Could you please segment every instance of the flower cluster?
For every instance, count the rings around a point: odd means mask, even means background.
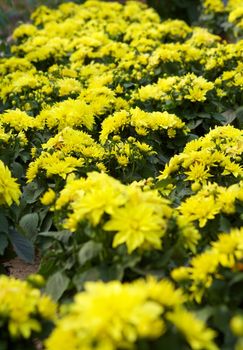
[[[109,349],[114,350],[120,348],[137,348],[136,344],[143,339],[152,346],[157,343],[160,344],[160,337],[169,332],[173,325],[176,330],[174,336],[179,338],[179,333],[191,349],[199,350],[202,349],[214,350],[218,349],[214,342],[215,332],[205,326],[205,324],[194,316],[194,314],[187,311],[183,308],[184,297],[180,289],[175,289],[170,281],[162,280],[158,282],[155,279],[151,278],[146,280],[137,280],[132,283],[122,284],[116,281],[105,284],[101,282],[94,283],[90,282],[86,284],[85,291],[76,295],[74,303],[71,306],[63,308],[63,317],[57,322],[57,327],[46,342],[46,346],[47,350],[65,349],[68,342],[70,350],[83,348],[90,349]]]
[[[186,282],[185,287],[191,298],[195,299],[198,303],[202,303],[202,298],[206,297],[208,289],[213,285],[217,279],[221,280],[229,278],[224,270],[228,270],[232,272],[232,276],[235,271],[241,271],[241,263],[243,256],[242,238],[243,234],[243,228],[240,229],[233,229],[228,233],[224,233],[220,234],[218,240],[211,243],[211,247],[204,252],[192,258],[188,267],[180,267],[172,271],[172,276],[174,280],[181,282]]]
[[[157,178],[160,180],[170,179],[171,182],[176,185],[179,181],[183,181],[187,184],[191,185],[192,190],[198,190],[201,186],[206,184],[209,182],[215,182],[220,185],[224,185],[237,182],[243,179],[242,157],[243,151],[243,134],[242,130],[237,129],[230,125],[227,126],[217,127],[204,136],[190,142],[186,145],[182,153],[174,156],[170,160],[166,165],[165,168]]]
[[[105,174],[94,173],[88,173],[87,179],[68,179],[67,184],[61,192],[54,206],[56,211],[66,208],[68,215],[64,222],[63,227],[73,232],[77,231],[79,224],[86,221],[95,227],[99,225],[106,231],[116,232],[113,241],[113,248],[125,243],[130,253],[134,250],[139,247],[147,249],[161,249],[161,239],[165,234],[168,224],[168,220],[172,215],[172,210],[169,206],[168,201],[160,197],[157,191],[153,190],[144,191],[139,187],[131,185],[126,187],[117,180]]]
[[[44,341],[47,350],[77,349],[92,350],[148,349],[209,350],[241,348],[243,335],[241,321],[243,192],[242,73],[242,0],[202,0],[199,21],[194,27],[179,19],[163,19],[142,1],[119,2],[88,0],[82,4],[65,2],[53,10],[43,5],[32,14],[31,21],[16,28],[12,36],[10,51],[0,57],[0,253],[8,260],[9,241],[17,254],[31,262],[36,247],[41,256],[40,273],[48,280],[44,290],[55,298],[67,301],[61,308],[56,327],[51,336]],[[51,300],[27,283],[4,277],[0,277],[0,326],[4,333],[5,348],[33,349],[33,338],[47,336],[45,325],[54,321],[56,306]],[[178,288],[171,283],[172,278],[178,283]]]
[[[8,333],[14,342],[20,343],[26,339],[40,336],[46,331],[47,323],[53,324],[56,318],[56,313],[57,305],[46,295],[42,295],[39,289],[32,287],[30,283],[18,280],[12,277],[2,276],[0,278],[0,318],[1,340],[1,345],[4,349],[8,347]]]

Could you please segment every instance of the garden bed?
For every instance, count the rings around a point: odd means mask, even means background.
[[[183,18],[192,22],[162,17],[151,7],[139,1],[109,2],[89,0],[82,4],[65,2],[54,8],[42,6],[32,12],[30,21],[19,25],[3,47],[0,60],[0,247],[1,261],[0,292],[0,350],[35,350],[37,344],[47,350],[118,350],[127,349],[148,350],[164,349],[187,350],[241,350],[243,345],[242,275],[243,253],[243,175],[242,160],[243,148],[242,65],[243,1],[207,0],[195,3],[195,11],[191,11],[191,1],[185,2]],[[181,7],[174,0],[170,15],[174,16]]]

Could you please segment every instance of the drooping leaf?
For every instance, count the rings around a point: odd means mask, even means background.
[[[34,253],[34,247],[31,241],[28,239],[23,235],[19,233],[15,230],[14,229],[10,229],[8,233],[8,236],[13,246],[14,250],[19,257],[25,261],[29,263],[33,263],[35,254]]]

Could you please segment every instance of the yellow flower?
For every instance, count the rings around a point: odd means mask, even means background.
[[[128,252],[130,253],[137,248],[145,246],[150,248],[161,249],[161,238],[164,233],[164,222],[162,218],[154,212],[153,207],[144,203],[128,203],[124,208],[120,208],[116,210],[109,221],[105,224],[104,229],[108,231],[118,231],[114,238],[113,247],[116,247],[124,243],[128,246]]]
[[[84,348],[88,350],[94,349],[92,344],[96,344],[98,349],[105,349],[114,350],[121,347],[129,348],[133,346],[137,340],[145,338],[157,338],[163,334],[165,330],[165,325],[161,317],[164,309],[162,305],[156,300],[151,299],[147,291],[148,288],[158,288],[163,295],[163,287],[159,287],[159,283],[147,281],[143,289],[139,282],[121,284],[117,281],[107,283],[97,282],[94,283],[90,282],[85,285],[85,291],[76,295],[74,303],[70,307],[62,319],[58,322],[57,327],[46,342],[46,346],[47,350],[56,350],[59,345],[58,349],[64,349],[64,346],[60,343],[60,339],[66,344],[70,339],[71,349]]]
[[[235,334],[233,335],[239,336],[243,336],[243,319],[242,315],[237,315],[233,317],[230,322],[230,327],[232,331]]]
[[[40,332],[42,329],[42,322],[45,320],[54,320],[56,316],[56,305],[48,296],[42,295],[39,290],[31,287],[27,282],[18,280],[12,277],[0,276],[0,314],[1,326],[6,323],[11,337],[16,338],[30,338],[32,332]]]
[[[189,94],[185,95],[185,99],[188,99],[192,101],[193,102],[199,101],[199,102],[207,100],[206,99],[206,93],[214,88],[214,87],[213,83],[209,82],[205,79],[202,77],[197,77],[193,75],[188,75],[188,78],[192,78],[191,84],[191,88],[189,85],[188,93]]]
[[[16,179],[11,176],[11,173],[7,166],[6,167],[2,161],[0,161],[0,205],[6,204],[10,207],[14,201],[17,204],[19,204],[19,199],[21,195],[21,192],[19,188],[19,184],[16,183]]]
[[[108,231],[117,231],[113,241],[113,248],[125,243],[129,253],[139,247],[146,249],[161,249],[162,243],[161,239],[165,234],[167,226],[167,220],[171,214],[171,209],[165,204],[160,199],[157,195],[157,193],[152,191],[142,192],[140,188],[135,187],[131,187],[128,193],[128,199],[124,206],[116,209],[111,215],[110,220],[104,225],[104,229]]]
[[[190,278],[190,272],[188,268],[183,266],[182,266],[178,268],[177,268],[173,270],[172,269],[171,276],[173,280],[178,282],[182,281],[187,280]]]
[[[229,267],[231,268],[237,262],[235,261],[240,261],[243,257],[243,253],[242,244],[241,242],[243,230],[233,229],[232,229],[230,233],[231,234],[220,234],[218,238],[218,241],[212,243],[212,249],[217,253],[219,261],[222,266]]]
[[[195,227],[187,218],[182,215],[178,215],[177,217],[176,215],[177,224],[180,231],[180,238],[181,242],[186,249],[190,249],[194,254],[196,252],[196,248],[199,240],[200,240],[201,236],[199,232]]]
[[[187,176],[186,180],[193,181],[205,182],[208,178],[212,176],[209,172],[209,169],[205,167],[205,164],[197,162],[196,162],[189,167],[189,171],[184,172]]]
[[[198,220],[199,222],[199,227],[204,227],[206,224],[208,220],[214,219],[215,215],[219,213],[221,208],[219,204],[215,200],[213,196],[203,197],[203,193],[201,189],[196,195],[190,197],[184,202],[180,205],[179,209],[180,213],[188,219],[188,221],[193,221]]]
[[[214,343],[214,339],[216,336],[216,332],[206,327],[202,321],[198,319],[191,313],[183,309],[177,309],[167,315],[168,320],[170,320],[185,337],[190,346],[194,350],[218,350],[218,346]]]
[[[61,193],[60,197],[57,201],[56,205],[60,208],[60,204],[66,196],[71,200],[71,206],[72,212],[66,220],[65,227],[70,229],[71,231],[75,231],[79,222],[85,220],[89,220],[94,227],[99,224],[104,213],[110,214],[111,215],[117,207],[125,203],[126,197],[125,186],[118,181],[103,173],[101,174],[94,172],[88,174],[87,180],[82,181],[78,180],[70,181]],[[76,186],[76,193],[72,193],[75,189]]]
[[[17,131],[27,130],[28,128],[32,128],[36,125],[35,120],[33,117],[28,116],[25,112],[21,111],[18,109],[14,110],[9,110],[4,113],[5,114],[0,115],[0,119],[1,123],[8,125],[15,129]]]
[[[41,199],[41,203],[44,205],[48,205],[52,204],[55,199],[56,194],[55,193],[50,187],[47,192],[45,192]]]
[[[81,86],[80,82],[72,78],[65,78],[58,80],[57,84],[59,89],[59,94],[60,96],[64,96],[72,93],[76,93],[80,92],[82,87]]]
[[[195,299],[197,303],[201,303],[202,298],[205,292],[213,283],[214,279],[218,278],[223,279],[224,275],[219,275],[219,268],[222,266],[231,270],[237,270],[237,263],[242,261],[243,255],[243,247],[242,243],[243,233],[243,228],[239,229],[233,229],[228,233],[220,234],[217,241],[211,243],[211,247],[201,254],[195,256],[191,259],[189,267],[180,267],[173,270],[171,274],[172,278],[177,281],[186,281],[188,286],[186,287],[192,299]]]
[[[223,12],[224,10],[224,5],[223,1],[219,0],[203,0],[203,4],[206,13],[215,12]]]

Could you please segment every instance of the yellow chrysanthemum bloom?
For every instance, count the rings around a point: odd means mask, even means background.
[[[186,201],[181,204],[179,208],[180,213],[188,219],[188,221],[192,221],[199,220],[199,227],[204,227],[206,224],[208,220],[210,220],[214,219],[216,214],[217,215],[220,211],[221,207],[217,202],[214,197],[214,196],[203,197],[203,193],[201,189],[198,195],[189,197]],[[200,203],[200,205],[197,204]]]
[[[240,163],[243,150],[243,131],[227,124],[227,126],[217,127],[204,136],[187,143],[182,153],[171,158],[158,178],[160,180],[166,179],[168,178],[175,179],[180,176],[186,177],[184,181],[190,181],[191,185],[198,184],[197,189],[200,189],[201,185],[213,180],[220,181],[219,174],[222,178],[225,176],[231,175],[233,181],[243,178],[243,169]],[[215,173],[216,167],[220,170]],[[192,189],[196,189],[195,185]]]
[[[214,338],[216,337],[216,332],[210,329],[206,328],[205,324],[200,320],[196,318],[193,314],[183,309],[178,309],[168,314],[167,317],[178,329],[185,337],[191,348],[195,350],[217,350],[219,349],[214,342]]]
[[[165,326],[161,316],[164,310],[163,305],[149,297],[147,290],[149,282],[146,283],[143,288],[135,283],[127,284],[122,284],[117,281],[113,281],[106,284],[101,282],[94,283],[90,282],[86,284],[84,292],[76,295],[75,300],[64,317],[58,322],[57,327],[46,342],[46,346],[47,350],[56,350],[58,345],[58,350],[64,350],[68,340],[69,349],[72,350],[85,346],[86,350],[90,350],[94,348],[92,344],[96,343],[99,349],[107,349],[114,350],[120,347],[131,347],[138,339],[147,338],[157,338],[163,334],[165,330]],[[163,293],[163,288],[161,288],[161,293]]]
[[[167,132],[169,138],[174,138],[177,131],[181,130],[186,133],[187,129],[184,122],[180,121],[182,120],[174,114],[171,114],[167,112],[151,112],[153,113],[146,112],[137,107],[129,111],[123,110],[116,112],[111,116],[107,117],[102,124],[102,128],[100,136],[100,140],[103,145],[108,139],[110,134],[117,133],[122,131],[129,126],[135,129],[136,133],[141,136],[145,136],[154,131],[163,131]]]
[[[139,247],[147,249],[161,249],[162,243],[161,239],[165,233],[167,226],[167,219],[172,215],[172,210],[158,197],[156,192],[143,192],[137,188],[133,188],[128,193],[128,198],[126,203],[122,208],[117,208],[111,216],[111,219],[104,225],[104,229],[108,231],[117,231],[113,241],[113,246],[116,247],[124,243],[126,244],[129,253]]]
[[[16,338],[29,338],[33,332],[41,333],[42,327],[42,322],[46,320],[54,321],[56,317],[56,305],[49,297],[41,294],[40,290],[31,287],[31,285],[24,281],[18,280],[12,277],[2,276],[0,278],[0,314],[1,326],[6,324],[11,337]]]
[[[93,172],[94,173],[89,173],[87,179],[73,180],[70,181],[61,192],[59,197],[56,202],[56,208],[61,208],[64,204],[69,204],[72,211],[66,220],[65,227],[73,231],[77,230],[78,223],[84,220],[88,220],[91,224],[95,226],[99,224],[104,213],[112,214],[116,208],[122,205],[126,202],[126,187],[116,180],[106,174]]]
[[[11,176],[11,173],[8,167],[4,165],[4,164],[1,160],[0,163],[0,205],[6,204],[10,207],[14,201],[17,204],[19,204],[19,199],[21,195],[21,192],[19,188],[19,184],[16,183],[16,179]]]
[[[0,115],[0,122],[5,125],[7,125],[18,131],[26,130],[30,128],[34,128],[36,125],[35,119],[34,118],[29,116],[24,112],[18,109],[14,110],[9,110],[5,112],[6,113]]]
[[[55,193],[50,187],[47,192],[45,192],[41,199],[41,203],[44,205],[48,205],[52,204],[55,199],[56,194]]]
[[[199,224],[199,227],[204,227],[208,220],[214,219],[220,212],[228,214],[235,214],[235,204],[236,200],[242,201],[243,188],[243,184],[242,180],[239,184],[235,184],[228,187],[219,186],[215,183],[206,185],[199,190],[197,194],[191,196],[181,203],[179,207],[179,212],[190,222],[198,220]]]
[[[133,348],[138,340],[156,340],[166,334],[166,325],[169,321],[175,328],[185,339],[193,350],[216,350],[218,349],[214,342],[215,332],[205,326],[204,322],[200,321],[191,313],[183,308],[183,304],[185,299],[180,289],[175,289],[172,283],[166,280],[158,281],[151,277],[146,280],[138,280],[131,283],[121,283],[117,281],[113,281],[108,283],[98,282],[92,282],[86,283],[84,292],[77,294],[75,297],[74,303],[67,307],[63,308],[64,314],[62,318],[58,321],[57,326],[47,341],[45,342],[47,350],[64,350],[68,340],[69,350],[74,350],[84,348],[88,350],[97,349],[104,349],[115,350],[119,348]]]
[[[65,96],[71,94],[80,92],[82,88],[80,82],[72,78],[64,78],[57,81],[57,85],[59,89],[59,95],[61,96]]]
[[[78,229],[78,224],[86,221],[95,226],[100,224],[105,231],[111,231],[115,233],[112,247],[116,247],[122,244],[126,245],[129,253],[138,248],[145,249],[161,249],[162,245],[161,239],[166,233],[168,222],[172,215],[172,209],[169,205],[169,201],[160,197],[158,191],[147,189],[145,192],[141,187],[132,185],[128,186],[123,185],[117,180],[104,173],[88,173],[87,179],[69,179],[65,187],[61,192],[54,206],[55,210],[59,210],[65,206],[68,206],[69,212],[64,221],[64,227],[74,232]],[[104,220],[104,214],[108,214],[105,221]]]
[[[188,291],[189,295],[200,304],[205,292],[212,284],[215,278],[225,278],[221,275],[219,275],[219,268],[222,267],[232,270],[237,270],[237,263],[243,259],[243,248],[242,244],[243,234],[243,228],[239,229],[233,229],[228,233],[220,234],[217,241],[211,243],[211,247],[204,252],[192,258],[189,267],[180,267],[173,270],[171,274],[173,279],[177,281],[185,281],[189,282]]]
[[[203,6],[205,10],[206,13],[215,12],[215,13],[222,12],[223,12],[225,8],[224,3],[222,0],[203,0]]]

